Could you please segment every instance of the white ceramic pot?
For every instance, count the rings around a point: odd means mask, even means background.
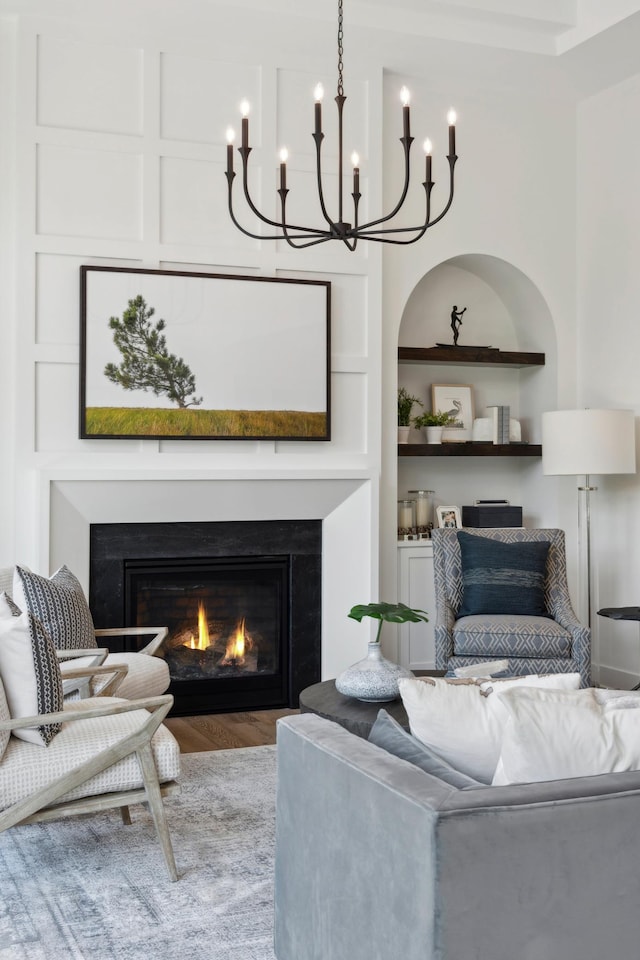
[[[369,642],[367,657],[354,664],[336,678],[336,689],[343,695],[367,702],[385,702],[399,698],[398,678],[413,677],[413,673],[403,666],[393,663],[382,656],[379,642]]]
[[[409,443],[409,438],[410,426],[402,426],[398,425],[398,443]]]
[[[428,444],[441,444],[442,442],[443,426],[428,426],[423,429],[425,429],[426,439]]]

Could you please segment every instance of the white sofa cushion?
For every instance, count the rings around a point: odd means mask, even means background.
[[[111,716],[63,723],[61,731],[46,751],[39,750],[34,745],[11,738],[2,761],[2,777],[0,781],[0,809],[5,809],[69,772],[80,763],[89,760],[102,750],[112,747],[140,728],[149,718],[148,712],[142,709]],[[137,757],[133,753],[65,794],[59,802],[110,792],[142,788],[143,782]],[[152,748],[160,783],[178,779],[180,772],[180,751],[176,740],[167,728],[161,725],[153,736]],[[105,697],[98,700],[84,700],[65,705],[65,711],[82,711],[109,704],[126,703],[123,699]]]
[[[169,668],[167,662],[162,658],[141,653],[114,653],[107,656],[105,662],[106,667],[112,664],[125,664],[128,668],[128,673],[117,689],[117,696],[130,700],[163,694],[169,686],[170,680]],[[96,686],[96,692],[103,686],[102,681],[98,684],[99,678],[92,682],[92,692]]]
[[[97,647],[94,625],[87,601],[79,581],[67,567],[63,566],[49,578],[33,573],[18,565],[15,569],[13,584],[13,598],[21,610],[30,612],[42,623],[50,635],[56,648],[61,650],[68,649]]]
[[[599,698],[593,689],[569,691],[524,688],[505,691],[498,696],[510,715],[505,727],[500,757],[493,780],[494,785],[552,780],[640,769],[640,697]]]
[[[118,697],[131,700],[160,695],[166,691],[170,683],[169,667],[164,659],[142,653],[132,652],[108,654],[102,666],[123,665],[128,666],[128,673],[118,687],[116,693]],[[63,680],[67,671],[87,667],[91,658],[80,657],[62,662],[61,669]],[[109,674],[90,679],[90,696],[97,696],[111,678]],[[66,701],[81,699],[79,690],[67,695]]]
[[[0,673],[11,718],[15,719],[60,711],[63,705],[63,695],[60,668],[51,638],[41,623],[28,612],[21,612],[5,592],[0,597]],[[39,745],[48,745],[60,729],[60,724],[47,724],[34,728],[24,728],[14,731],[15,736]]]
[[[509,715],[505,705],[494,695],[497,689],[505,690],[524,685],[561,689],[577,689],[581,683],[579,673],[568,674],[540,675],[500,679],[453,679],[437,678],[399,679],[399,689],[409,721],[411,733],[455,768],[481,782],[491,783],[500,755],[503,733]]]

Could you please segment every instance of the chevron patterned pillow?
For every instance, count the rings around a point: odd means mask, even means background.
[[[95,630],[88,604],[80,583],[73,573],[64,565],[49,578],[38,575],[16,565],[13,582],[13,597],[21,610],[29,612],[41,623],[52,638],[55,649],[96,648]]]
[[[457,617],[486,614],[519,614],[529,616],[550,617],[545,605],[544,588],[549,541],[535,541],[507,543],[460,531],[456,534],[460,545],[463,593],[461,606],[457,613]]]
[[[14,719],[59,711],[63,709],[63,696],[61,674],[53,642],[41,623],[28,612],[21,612],[4,592],[0,594],[0,676],[5,693],[10,715]],[[12,731],[16,737],[34,743],[47,746],[62,727],[59,723]]]

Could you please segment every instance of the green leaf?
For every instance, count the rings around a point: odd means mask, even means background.
[[[360,604],[353,607],[349,613],[348,617],[361,622],[364,617],[370,617],[377,620],[396,623],[428,621],[428,614],[422,610],[411,608],[402,603],[377,602],[364,605]]]

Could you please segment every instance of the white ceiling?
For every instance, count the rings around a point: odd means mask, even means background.
[[[550,55],[563,53],[640,11],[639,0],[400,0],[391,6],[387,0],[345,0],[345,17],[389,29],[400,29],[403,22],[411,21],[411,33],[426,36],[438,36],[454,40]],[[329,0],[326,6],[335,8],[336,4]]]
[[[429,37],[507,50],[552,56],[563,54],[621,24],[626,19],[640,14],[640,0],[394,0],[343,0],[345,32],[353,25],[385,31],[389,36],[406,34],[416,39]],[[192,18],[197,15],[205,18],[210,10],[221,6],[257,11],[266,16],[275,13],[285,14],[297,20],[307,19],[329,23],[337,22],[338,0],[0,0],[0,15],[40,14],[67,17],[100,17],[107,10],[112,18],[120,16],[132,21],[137,17]]]

